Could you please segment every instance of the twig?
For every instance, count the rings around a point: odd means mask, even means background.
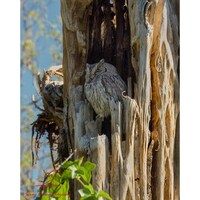
[[[35,125],[32,126],[32,131],[31,144],[32,160],[32,167],[34,164],[34,158],[35,160],[34,155],[34,131]]]
[[[32,102],[36,108],[43,112],[44,112],[44,109],[40,108],[37,104],[35,100],[35,98],[33,94],[32,97]]]
[[[55,166],[54,162],[54,158],[52,150],[53,147],[52,142],[52,134],[49,134],[49,142],[50,150],[50,154],[52,162],[52,163],[54,170],[56,169]]]

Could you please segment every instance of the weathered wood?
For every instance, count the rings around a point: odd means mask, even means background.
[[[174,94],[178,95],[178,85],[176,82],[178,78],[177,73],[177,58],[172,54],[176,50],[176,46],[169,42],[172,38],[169,38],[168,35],[173,34],[170,19],[170,13],[171,9],[167,2],[161,2],[157,4],[155,11],[155,19],[161,18],[164,20],[154,20],[155,25],[154,28],[153,43],[151,53],[151,63],[152,85],[152,103],[154,106],[152,109],[153,115],[157,117],[153,121],[153,130],[158,130],[158,139],[160,142],[159,151],[156,151],[154,156],[156,157],[155,165],[156,167],[154,168],[157,173],[154,179],[155,199],[174,199],[174,168],[173,164],[174,154],[174,145],[176,129],[176,123],[178,112],[178,103],[176,99]],[[178,38],[173,37],[174,41]],[[160,11],[162,14],[161,16]]]
[[[96,168],[93,172],[93,178],[92,183],[95,189],[98,190],[103,190],[108,193],[110,193],[110,185],[109,181],[110,175],[110,166],[109,147],[108,138],[104,135],[99,136],[98,134],[98,136],[94,138],[94,137],[90,139],[90,146],[92,150],[89,157],[92,162],[96,163]]]
[[[114,13],[113,13],[111,9],[110,2],[109,0],[105,0],[103,4],[104,14],[103,21],[101,25],[101,31],[102,49],[102,54],[107,63],[115,64],[115,62],[113,58],[113,55],[115,51],[114,47],[115,41],[115,30],[114,25],[112,21]]]
[[[126,195],[125,191],[129,191],[130,200],[131,199],[138,199],[136,198],[135,179],[136,179],[135,168],[136,164],[135,161],[135,133],[138,131],[137,128],[136,124],[138,120],[139,114],[138,106],[134,99],[129,98],[131,97],[126,97],[124,102],[125,110],[126,133],[126,154],[124,162],[124,171],[126,178],[128,186],[127,190],[122,189],[123,196],[123,199],[126,199]],[[122,188],[126,183],[121,182],[123,183],[121,183]]]
[[[150,58],[149,57],[150,51],[150,47],[148,43],[151,38],[145,25],[143,17],[144,17],[144,7],[145,1],[133,1],[129,0],[128,3],[129,18],[130,24],[131,43],[132,57],[132,64],[136,73],[136,83],[134,91],[135,91],[135,98],[140,108],[140,114],[141,128],[139,129],[140,157],[140,178],[139,176],[140,184],[140,199],[147,199],[147,149],[149,141],[149,124],[151,116],[150,106],[151,90],[151,77],[149,65]]]
[[[152,183],[152,199],[174,199],[174,190],[173,192],[174,185],[173,181],[174,179],[173,162],[174,140],[177,114],[179,112],[177,108],[179,106],[178,99],[178,78],[177,74],[178,60],[178,33],[177,29],[178,25],[175,13],[174,15],[169,1],[132,1],[128,1],[131,36],[132,63],[136,73],[135,97],[141,110],[142,130],[140,134],[140,164],[140,177],[141,199],[147,199],[147,186],[149,182],[146,176],[147,170],[148,170],[148,178],[150,174],[149,170],[146,167],[147,152],[148,137],[148,124],[151,117],[152,123],[152,132],[154,131],[158,133],[157,137],[159,145],[157,151],[154,150],[153,154]],[[138,13],[143,11],[143,15]]]
[[[172,5],[173,0],[169,1],[163,0],[152,1],[140,0],[115,1],[112,6],[109,1],[92,1],[61,0],[61,11],[63,22],[63,41],[64,105],[64,128],[69,131],[73,143],[72,150],[77,149],[76,157],[82,156],[96,163],[97,167],[93,173],[92,182],[96,190],[102,189],[108,192],[114,200],[120,199],[146,200],[179,199],[179,163],[178,159],[179,151],[179,130],[178,126],[179,106],[179,81],[178,77],[179,63],[178,53],[179,49],[178,20],[178,4]],[[85,64],[98,62],[104,56],[110,63],[115,63],[122,78],[127,82],[128,90],[122,106],[116,102],[111,103],[111,141],[106,135],[102,135],[102,124],[100,120],[95,120],[94,111],[85,99],[83,89]],[[75,185],[75,191],[79,187]],[[75,199],[79,198],[75,194]]]
[[[111,182],[110,180],[111,185],[110,187],[111,197],[116,200],[121,198],[120,185],[121,174],[120,174],[123,162],[121,146],[121,122],[119,118],[119,113],[121,112],[120,108],[121,110],[120,101],[118,105],[113,102],[111,106],[112,106],[111,117],[112,137],[111,135],[111,148],[112,146],[111,152],[112,156],[111,157]]]
[[[84,67],[86,63],[87,53],[87,36],[89,4],[91,3],[91,0],[79,1],[70,0],[70,1],[61,0],[61,13],[63,24],[63,64],[64,86],[63,91],[64,113],[64,124],[65,130],[69,132],[72,140],[73,140],[74,130],[74,116],[72,116],[73,110],[73,103],[77,103],[73,101],[71,91],[71,85],[77,86],[83,84]],[[74,148],[72,144],[72,150]]]
[[[125,0],[116,0],[118,1],[114,1],[115,5],[116,13],[116,66],[120,74],[122,74],[125,69],[126,65],[125,67],[123,62],[124,52],[124,43],[122,42],[124,39],[124,6]]]
[[[180,140],[180,125],[179,118],[180,116],[178,115],[176,123],[176,133],[175,140],[174,157],[174,199],[179,200],[180,198],[180,142],[179,144]]]
[[[103,16],[101,7],[102,1],[103,0],[93,0],[92,7],[92,13],[89,19],[89,40],[88,59],[88,63],[97,63],[102,57],[102,50],[101,31],[101,25]]]

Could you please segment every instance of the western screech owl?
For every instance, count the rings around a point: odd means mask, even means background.
[[[122,93],[126,90],[126,86],[124,82],[117,72],[116,68],[112,65],[108,63],[106,63],[103,59],[98,62],[100,63],[91,64],[87,64],[86,67],[86,72],[84,89],[85,95],[88,101],[89,101],[96,113],[98,118],[102,118],[107,117],[111,115],[111,108],[110,104],[114,101],[116,104],[118,101],[122,102]]]

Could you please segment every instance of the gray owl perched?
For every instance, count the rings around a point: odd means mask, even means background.
[[[84,86],[85,95],[88,101],[89,101],[96,113],[98,118],[102,118],[107,117],[111,115],[111,109],[110,105],[111,101],[118,102],[118,101],[122,102],[122,93],[126,90],[126,86],[124,82],[117,72],[116,68],[112,65],[104,62],[103,58],[99,63],[91,64],[87,64],[86,67],[85,85]]]

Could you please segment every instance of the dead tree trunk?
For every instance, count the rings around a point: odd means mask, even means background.
[[[110,194],[113,200],[142,200],[153,199],[157,200],[168,199],[179,199],[179,76],[179,4],[178,0],[148,0],[122,0],[118,1],[100,0],[61,0],[61,13],[63,24],[63,62],[64,84],[63,96],[64,106],[64,122],[65,132],[69,134],[67,147],[72,151],[76,150],[75,158],[82,156],[98,165],[93,175],[92,183],[96,189],[102,189]],[[83,89],[86,63],[97,63],[102,57],[107,62],[115,65],[119,73],[128,86],[128,95],[124,97],[124,104],[123,109],[119,102],[118,109],[111,112],[111,121],[107,120],[102,123],[95,119],[94,112],[91,106],[86,100]],[[77,192],[78,185],[74,185],[74,199],[78,199]],[[111,138],[106,137],[105,132],[111,132]]]

